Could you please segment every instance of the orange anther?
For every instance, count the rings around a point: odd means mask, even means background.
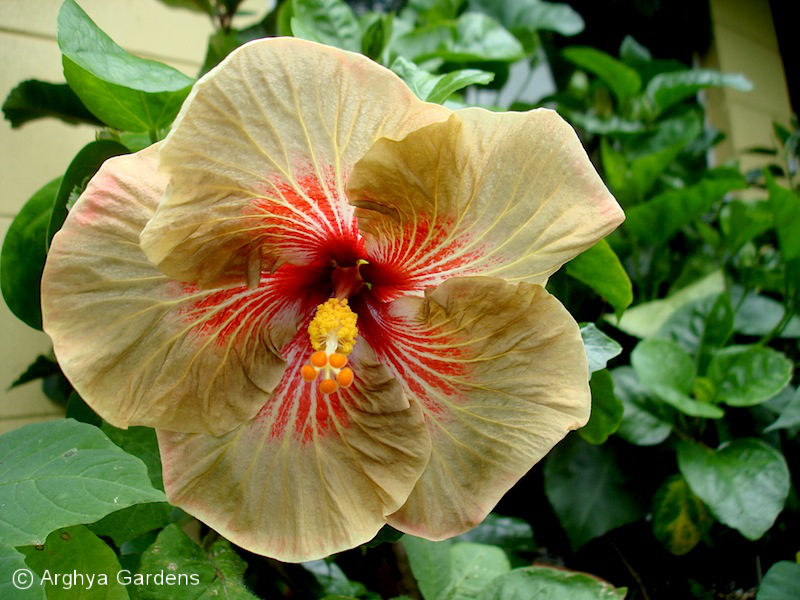
[[[327,395],[335,392],[338,387],[336,381],[329,379],[325,379],[320,384],[320,389],[323,394]]]
[[[337,380],[339,385],[344,388],[349,387],[353,383],[354,375],[352,369],[348,368],[343,368],[337,376]]]
[[[317,371],[311,365],[307,364],[301,368],[301,374],[304,380],[308,382],[311,382],[315,380],[317,376]]]
[[[326,366],[328,359],[327,354],[323,351],[317,351],[311,355],[310,359],[310,363],[314,366],[320,368]]]
[[[347,359],[345,355],[336,353],[330,355],[329,360],[331,367],[339,369],[343,368],[347,363]]]

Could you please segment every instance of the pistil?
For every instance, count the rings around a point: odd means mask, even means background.
[[[303,379],[308,382],[314,382],[322,373],[322,379],[319,385],[323,394],[331,394],[341,387],[346,388],[352,384],[354,377],[353,370],[346,366],[348,361],[347,356],[353,350],[358,333],[356,325],[357,315],[349,308],[347,299],[331,298],[317,307],[315,315],[308,327],[308,331],[312,347],[316,351],[309,357],[309,363],[303,366],[301,372]]]

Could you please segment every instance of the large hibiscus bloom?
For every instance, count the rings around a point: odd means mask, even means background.
[[[144,425],[157,428],[168,498],[245,549],[287,561],[311,560],[367,541],[385,524],[434,540],[458,534],[480,522],[505,492],[567,432],[585,424],[590,410],[587,365],[578,327],[565,308],[542,287],[552,272],[620,224],[623,213],[598,177],[572,129],[552,110],[497,114],[479,109],[452,110],[418,101],[397,76],[361,56],[294,39],[272,39],[244,45],[197,83],[165,141],[138,153],[109,160],[87,186],[52,245],[43,278],[43,317],[62,368],[85,401],[115,426]]]

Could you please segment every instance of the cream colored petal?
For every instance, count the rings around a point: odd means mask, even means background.
[[[249,266],[260,263],[267,270],[287,261],[302,265],[322,256],[347,263],[358,244],[358,233],[344,191],[351,167],[379,137],[400,138],[417,127],[448,118],[449,109],[419,101],[395,74],[360,55],[290,37],[254,41],[238,49],[194,86],[161,150],[161,164],[171,182],[161,206],[142,234],[142,246],[148,257],[170,276],[206,287],[223,282],[244,283]]]
[[[225,433],[255,415],[278,383],[286,366],[280,350],[296,334],[298,322],[321,300],[312,283],[318,275],[313,269],[288,266],[274,275],[262,277],[260,286],[251,290],[243,287],[203,292],[193,286],[166,278],[144,255],[138,245],[139,235],[165,190],[165,178],[157,172],[157,147],[152,147],[138,153],[108,160],[89,184],[51,244],[42,282],[44,330],[51,336],[59,363],[76,390],[100,415],[115,426],[144,425],[183,431]]]
[[[382,362],[394,372],[409,397],[419,399],[432,438],[431,460],[406,504],[388,519],[389,525],[414,535],[436,540],[459,534],[481,522],[504,494],[569,431],[585,425],[589,415],[590,399],[587,362],[578,326],[563,306],[540,286],[526,283],[511,284],[489,277],[454,278],[427,292],[425,298],[405,297],[395,301],[386,312],[377,305],[360,315],[361,329]]]
[[[414,131],[401,141],[379,140],[352,171],[347,192],[365,238],[368,258],[377,270],[393,269],[404,282],[393,284],[398,294],[437,285],[451,276],[481,274],[541,284],[562,265],[617,227],[625,216],[597,174],[573,129],[552,110],[539,109],[525,113],[493,113],[480,108],[458,110],[445,122],[435,123]]]
[[[290,366],[273,397],[253,421],[222,437],[158,431],[164,472],[165,489],[170,502],[186,510],[236,544],[255,553],[290,562],[313,560],[368,542],[386,522],[386,516],[402,506],[427,463],[430,452],[430,439],[417,403],[410,404],[387,369],[376,362],[372,351],[361,339],[349,359],[356,376],[353,386],[324,397],[315,383],[304,383],[299,370],[312,351],[306,337],[299,335],[288,354]]]

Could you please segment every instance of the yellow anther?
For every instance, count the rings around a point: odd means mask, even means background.
[[[316,314],[308,327],[308,331],[313,349],[319,351],[324,351],[329,354],[336,352],[345,355],[349,354],[353,349],[358,333],[356,325],[357,316],[350,308],[346,299],[331,298],[324,303],[318,306]]]

